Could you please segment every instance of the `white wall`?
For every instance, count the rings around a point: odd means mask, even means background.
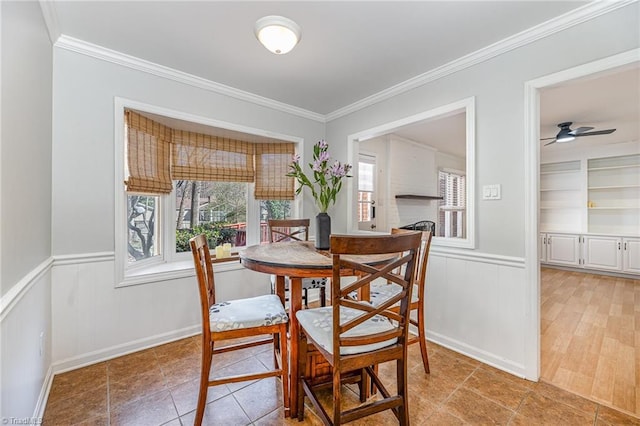
[[[387,210],[389,227],[398,227],[414,223],[423,220],[431,220],[435,222],[437,218],[436,213],[437,200],[396,199],[395,195],[437,195],[438,191],[437,185],[436,150],[432,148],[392,135],[389,141],[389,202]]]
[[[56,259],[52,278],[53,352],[54,371],[61,371],[197,332],[200,321],[195,279],[192,274],[179,279],[127,287],[115,287],[114,267],[114,193],[124,190],[122,181],[114,177],[114,98],[118,97],[197,116],[305,139],[305,161],[311,158],[313,144],[324,136],[324,123],[293,115],[226,96],[204,89],[57,47],[54,51],[54,87],[53,182],[53,252]],[[246,271],[237,263],[215,278],[222,299],[269,292],[269,276]],[[303,215],[314,215],[313,204],[304,205]]]
[[[340,151],[335,154],[346,158],[348,136],[473,96],[476,100],[476,194],[481,194],[482,184],[502,184],[502,200],[486,201],[476,198],[476,250],[432,248],[435,256],[461,261],[453,268],[447,267],[445,274],[434,263],[430,266],[427,294],[442,294],[446,303],[429,306],[427,313],[428,335],[441,342],[484,360],[493,360],[502,368],[536,379],[535,354],[529,355],[527,351],[534,347],[532,340],[538,337],[526,334],[531,303],[525,297],[537,283],[527,282],[522,270],[538,266],[524,264],[525,248],[525,163],[524,128],[525,82],[562,70],[636,48],[640,45],[639,33],[640,4],[634,3],[467,68],[329,122],[326,137]],[[491,336],[484,336],[488,325],[494,325]],[[336,225],[346,227],[346,217]],[[488,265],[506,265],[506,270]],[[498,345],[494,336],[504,339]],[[470,294],[483,296],[470,298]]]
[[[51,294],[50,290],[51,244],[51,168],[52,48],[38,2],[0,2],[1,55],[0,178],[0,251],[2,255],[0,259],[0,419],[31,417],[37,408],[48,379],[47,371],[51,362]]]

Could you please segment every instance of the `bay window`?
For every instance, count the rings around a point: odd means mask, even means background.
[[[198,234],[205,233],[211,248],[228,242],[232,247],[232,255],[241,247],[267,241],[266,223],[268,219],[285,219],[296,215],[296,208],[293,179],[285,176],[295,150],[295,143],[268,137],[260,138],[238,132],[221,132],[224,136],[217,135],[214,128],[209,135],[203,125],[195,132],[181,120],[173,119],[163,120],[156,115],[124,108],[122,148],[123,156],[121,170],[125,180],[121,192],[122,202],[116,202],[117,220],[121,225],[116,238],[116,261],[120,286],[150,281],[150,276],[160,280],[158,274],[175,275],[176,271],[191,269],[189,239]]]

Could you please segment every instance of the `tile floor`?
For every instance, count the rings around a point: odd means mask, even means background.
[[[508,424],[516,425],[640,425],[639,419],[543,383],[534,383],[520,379],[434,344],[429,344],[431,373],[427,377],[422,369],[418,345],[410,346],[409,382],[411,424],[462,425]],[[192,425],[194,417],[198,384],[200,338],[195,336],[55,376],[44,415],[44,425]],[[320,420],[307,405],[304,423],[283,418],[280,382],[275,377],[258,381],[219,386],[209,390],[207,407],[203,424],[216,425],[291,425],[303,424],[320,425]],[[218,355],[214,360],[223,375],[237,370],[264,369],[273,363],[272,355],[268,346],[246,349],[242,354],[230,353]],[[389,411],[351,424],[360,425],[398,424]],[[383,377],[393,377],[392,365],[383,365],[380,370]],[[358,403],[357,395],[347,390],[348,404]],[[325,396],[328,404],[331,398],[329,390]]]

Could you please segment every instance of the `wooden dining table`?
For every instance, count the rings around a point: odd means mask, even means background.
[[[297,417],[298,369],[298,337],[300,330],[296,316],[296,312],[302,308],[302,279],[312,277],[332,277],[332,259],[330,251],[316,249],[313,242],[303,241],[288,242],[270,243],[251,246],[239,252],[240,261],[243,266],[253,271],[276,275],[276,293],[281,299],[284,306],[285,300],[285,277],[289,277],[290,281],[289,296],[289,309],[290,359],[290,387],[289,391],[290,413],[285,412],[285,416]],[[355,261],[368,264],[372,266],[389,262],[396,256],[386,255],[348,256],[341,256]],[[344,276],[353,275],[352,270],[345,270],[340,272]],[[361,300],[368,300],[369,295],[365,293],[360,295]]]

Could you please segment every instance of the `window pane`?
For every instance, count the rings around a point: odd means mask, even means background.
[[[371,202],[372,198],[372,192],[360,191],[358,193],[358,221],[360,222],[371,221],[372,219],[371,214],[372,206]]]
[[[226,243],[230,243],[234,247],[246,245],[246,222],[248,182],[226,182],[192,181],[179,180],[174,182],[176,194],[176,252],[183,252],[190,251],[189,239],[196,235],[204,233],[207,237],[210,248]]]
[[[261,228],[260,237],[260,242],[268,242],[269,240],[268,236],[267,221],[270,219],[289,219],[293,217],[293,201],[289,200],[260,200],[260,224]]]
[[[159,244],[157,244],[158,232],[158,222],[156,214],[156,208],[159,204],[159,197],[155,196],[133,195],[127,196],[127,228],[128,226],[127,239],[128,263],[131,264],[141,260],[155,256],[159,254]]]
[[[361,191],[373,191],[374,183],[373,181],[374,177],[374,164],[365,162],[359,162],[358,167],[358,189]]]
[[[466,204],[466,177],[463,175],[449,172],[439,171],[439,186],[440,194],[443,198],[439,203],[438,227],[437,236],[452,238],[466,238],[465,218]]]

